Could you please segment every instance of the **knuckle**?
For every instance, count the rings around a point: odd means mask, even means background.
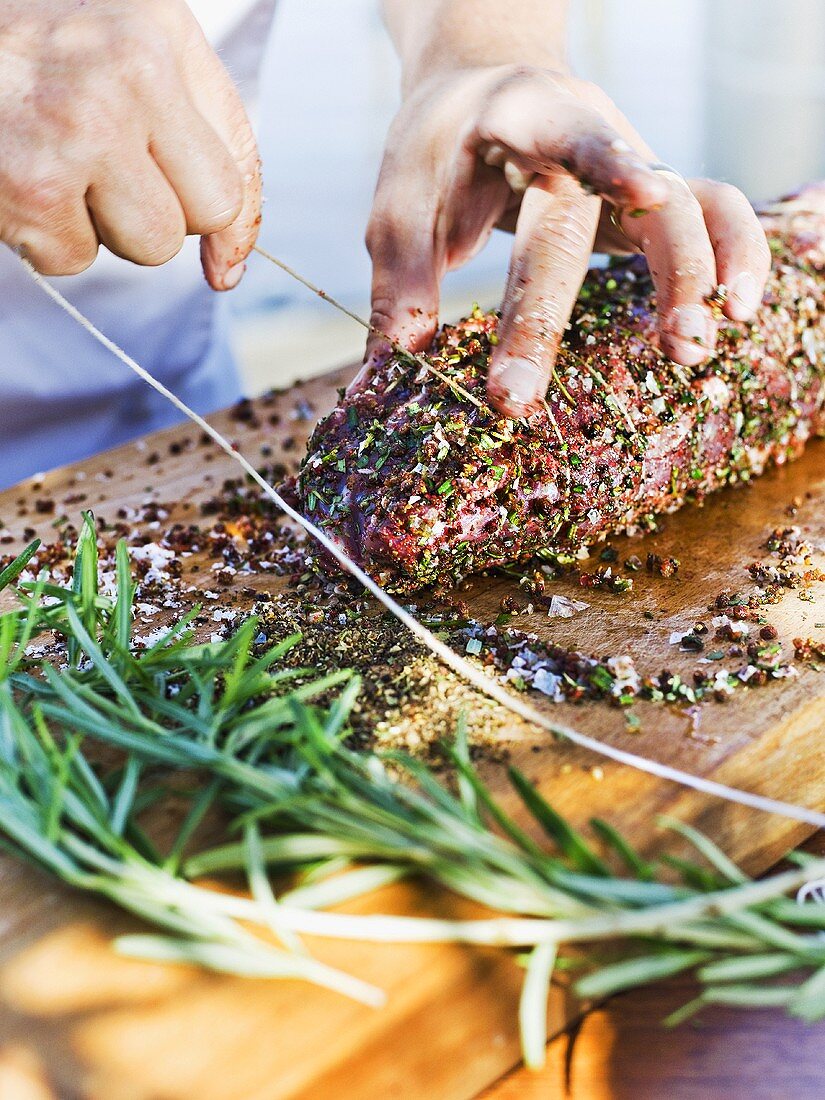
[[[716,271],[713,253],[708,242],[708,256],[697,245],[692,248],[687,245],[672,251],[662,274],[663,278],[660,294],[664,299],[682,299],[701,300],[703,296],[711,291],[716,282]]]
[[[125,63],[127,71],[125,75],[136,85],[145,88],[155,89],[167,74],[167,61],[156,46],[149,51],[129,58]]]
[[[140,263],[146,266],[160,266],[171,260],[181,251],[185,238],[185,234],[182,230],[161,235],[157,233],[150,237],[145,238],[141,243],[137,253]]]
[[[570,151],[570,157],[573,167],[584,172],[595,170],[604,161],[606,137],[601,127],[601,122],[588,107],[576,111],[574,131],[580,136],[571,142]]]
[[[657,173],[658,178],[663,182],[667,190],[669,201],[694,209],[702,209],[698,190],[688,181],[674,169],[667,169]]]
[[[753,227],[749,226],[742,232],[739,238],[739,250],[742,262],[756,273],[767,274],[771,267],[772,257],[767,239],[762,228],[758,224]]]
[[[501,79],[502,85],[513,84],[532,80],[539,74],[544,72],[536,67],[525,63],[516,63],[509,66]]]
[[[21,253],[35,268],[40,274],[48,277],[64,275],[56,250],[47,246],[36,248],[23,244],[20,248]]]
[[[702,232],[706,236],[703,207],[698,198],[682,178],[673,176],[668,173],[660,177],[666,181],[667,194],[666,205],[685,221],[686,227],[690,227],[690,233],[695,234],[701,226]]]
[[[199,235],[207,235],[224,231],[235,224],[241,211],[241,202],[240,197],[225,196],[215,201],[207,211],[200,215],[196,215],[187,219],[189,232]]]
[[[113,104],[111,110],[101,111],[99,103],[92,101],[81,104],[75,113],[73,128],[75,139],[75,149],[83,152],[86,162],[98,163],[111,154],[113,150],[122,150],[126,141],[125,135],[130,132],[129,120],[125,116],[122,105]]]
[[[151,4],[155,22],[160,23],[171,30],[176,31],[188,29],[193,21],[191,10],[183,0],[151,0]]]
[[[369,220],[365,235],[365,241],[368,252],[373,261],[378,261],[389,255],[395,254],[399,249],[400,231],[397,217],[388,210],[374,210]]]
[[[404,206],[400,200],[395,204],[374,210],[370,218],[365,235],[365,242],[370,256],[377,265],[395,265],[402,262],[406,271],[417,269],[431,252],[426,245],[427,241],[432,242],[439,231],[435,223],[435,213],[425,208],[410,208],[409,201]]]
[[[726,182],[708,179],[694,181],[697,199],[703,208],[714,208],[724,225],[724,235],[735,243],[736,247],[747,253],[751,263],[768,268],[771,261],[771,253],[764,231],[750,202],[741,190],[732,184]]]
[[[475,134],[478,141],[487,144],[500,143],[504,145],[508,144],[507,138],[510,129],[508,122],[509,111],[499,95],[489,99],[479,113],[475,128]]]
[[[606,106],[613,106],[612,102],[607,94],[598,85],[591,81],[576,77],[570,77],[567,81],[569,91],[573,93],[578,98],[591,107],[600,110]]]
[[[771,260],[771,252],[766,235],[753,209],[748,205],[747,218],[743,222],[743,238],[745,246],[756,262],[763,264],[766,268],[770,266]]]
[[[522,319],[514,325],[514,332],[518,332],[517,341],[521,346],[524,353],[530,352],[529,358],[535,359],[540,363],[545,357],[554,355],[562,338],[569,316],[569,306],[549,296],[536,304],[535,308],[516,314]]]
[[[716,194],[719,200],[743,210],[750,210],[751,208],[749,201],[741,190],[733,184],[727,182],[717,181],[715,185]]]
[[[488,88],[478,111],[476,130],[482,141],[495,141],[512,110],[514,105],[520,102],[519,95],[540,81],[551,86],[556,85],[552,75],[546,71],[524,63],[517,63],[503,67]]]
[[[226,149],[237,164],[241,165],[250,178],[258,171],[260,159],[257,140],[244,103],[235,86],[226,74],[226,78],[212,79],[212,93],[214,97],[214,105],[208,116],[211,121],[217,117],[224,119],[227,132],[231,137],[227,139]]]
[[[24,186],[18,188],[19,199],[36,221],[51,221],[61,214],[72,201],[65,180],[56,174],[43,174],[31,176]]]
[[[726,218],[734,218],[747,221],[754,225],[758,224],[758,220],[749,201],[743,192],[736,186],[728,182],[710,179],[700,179],[691,182],[691,190],[702,206],[713,209]]]
[[[756,262],[761,265],[766,272],[770,269],[772,261],[772,256],[769,244],[766,236],[760,225],[755,231],[751,244],[753,249]]]
[[[724,181],[704,178],[698,181],[706,200],[728,205],[750,205],[742,192],[734,185]]]
[[[239,135],[235,147],[235,158],[237,162],[246,166],[250,177],[256,175],[260,170],[261,165],[257,141],[243,105],[239,101],[234,108],[236,117],[237,131]]]
[[[380,331],[385,331],[393,326],[395,318],[395,300],[388,291],[380,290],[373,293],[370,320],[371,324]]]
[[[210,200],[198,211],[187,211],[187,225],[190,232],[203,235],[222,231],[235,223],[242,211],[244,203],[244,191],[238,172],[225,172],[224,177]]]
[[[156,212],[154,217],[144,217],[141,232],[132,251],[133,257],[145,266],[159,266],[171,260],[182,248],[186,234],[186,228],[181,211],[164,210]]]
[[[499,70],[489,86],[485,98],[485,105],[489,108],[494,108],[503,94],[513,91],[523,85],[531,83],[541,71],[526,63],[516,63],[502,66]]]
[[[98,253],[98,246],[96,241],[94,245],[88,244],[79,245],[72,250],[67,252],[63,260],[63,275],[77,275],[88,269],[94,262]]]
[[[205,50],[211,50],[200,23],[193,13],[194,5],[186,0],[175,0],[170,5],[169,0],[159,0],[160,11],[157,20],[167,31],[169,43],[182,51],[187,64],[192,63],[199,64]]]
[[[680,263],[678,270],[678,279],[685,285],[698,285],[706,283],[710,272],[708,264],[704,262],[697,257],[692,257]]]
[[[39,272],[47,276],[68,276],[80,274],[92,264],[97,254],[97,246],[86,243],[68,243],[61,239],[53,238],[34,248],[27,248],[24,244],[23,251],[29,256]]]
[[[434,333],[437,326],[437,303],[430,300],[430,295],[426,290],[422,297],[415,296],[415,305],[411,305],[406,297],[400,300],[399,295],[380,283],[377,288],[373,288],[370,323],[374,330],[373,337],[389,336],[410,347],[424,347]]]
[[[173,63],[168,42],[163,36],[150,35],[147,29],[142,28],[136,31],[129,42],[124,41],[119,62],[119,78],[129,86],[143,92],[151,92],[156,95],[158,90],[166,85],[173,70]]]

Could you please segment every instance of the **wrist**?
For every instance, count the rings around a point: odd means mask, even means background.
[[[453,55],[428,59],[426,63],[405,65],[402,71],[402,97],[404,102],[429,85],[444,84],[462,74],[469,79],[476,77],[480,83],[494,76],[500,78],[510,72],[540,69],[564,77],[572,74],[566,57],[548,53],[542,57],[533,51],[529,61],[519,58],[508,57],[480,59]]]
[[[511,66],[525,66],[569,73],[566,45],[568,0],[520,0],[514,10],[503,15],[500,0],[418,0],[414,5],[407,0],[384,0],[384,8],[389,28],[402,62],[402,90],[405,97],[434,78],[452,76],[464,70],[491,70]]]

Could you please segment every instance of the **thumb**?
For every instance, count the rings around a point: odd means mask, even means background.
[[[508,282],[502,307],[498,342],[491,360],[488,377],[488,395],[492,404],[504,415],[515,419],[528,416],[541,409],[561,340],[588,267],[599,217],[600,199],[587,195],[575,179],[562,173],[550,176],[537,176],[525,191],[518,219]]]
[[[257,239],[261,219],[262,187],[260,163],[256,139],[242,100],[225,67],[204,38],[197,79],[189,81],[193,103],[225,144],[237,166],[243,186],[243,203],[239,214],[228,227],[202,238],[201,255],[204,274],[214,290],[229,290],[237,285],[245,269],[245,262]]]

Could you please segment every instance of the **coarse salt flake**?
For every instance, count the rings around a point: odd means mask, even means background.
[[[584,610],[590,607],[588,603],[563,596],[554,594],[551,598],[548,610],[548,617],[557,617],[567,619],[572,618],[575,612]]]

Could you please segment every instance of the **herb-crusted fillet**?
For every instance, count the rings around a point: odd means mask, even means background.
[[[637,257],[588,274],[547,397],[546,409],[526,420],[506,420],[480,409],[410,359],[395,354],[382,364],[366,390],[343,396],[335,409],[315,430],[297,482],[304,511],[336,537],[380,582],[399,592],[454,582],[471,572],[529,557],[542,548],[568,549],[639,524],[649,514],[675,509],[722,486],[742,481],[799,454],[808,438],[825,430],[825,188],[816,188],[774,207],[764,219],[775,261],[762,306],[753,324],[724,322],[715,356],[695,372],[674,365],[656,349],[655,295],[643,260]],[[476,310],[468,319],[440,331],[429,354],[438,370],[484,401],[484,381],[498,318]]]

